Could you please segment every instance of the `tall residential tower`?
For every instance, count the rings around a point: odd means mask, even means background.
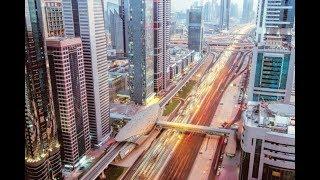
[[[111,41],[112,48],[115,49],[117,54],[119,54],[123,55],[124,51],[124,42],[123,25],[123,21],[120,15],[121,14],[120,9],[120,4],[118,0],[103,0],[104,6],[104,12],[105,28],[107,35],[110,37]]]
[[[63,165],[67,165],[70,167],[76,167],[80,160],[91,147],[89,136],[89,126],[87,102],[87,95],[86,90],[82,43],[80,37],[74,38],[52,37],[46,39],[47,45],[50,70],[51,80],[56,118],[58,122],[58,127],[59,139],[61,143],[61,153]]]
[[[171,7],[171,0],[154,0],[154,57],[154,89],[156,93],[162,92],[168,87],[169,83],[169,69],[168,69],[170,61],[170,54],[169,50],[170,40],[170,23],[171,15],[170,11]]]
[[[253,58],[248,91],[248,99],[255,101],[279,101],[289,102],[290,100],[293,78],[293,71],[295,59],[295,48],[292,39],[294,38],[292,33],[294,26],[294,15],[295,9],[294,0],[261,0],[259,2],[256,35],[256,46],[253,51]]]
[[[130,0],[129,3],[129,10],[130,8],[129,17],[128,30],[129,40],[128,44],[129,48],[129,53],[128,57],[130,62],[129,76],[129,80],[130,92],[131,100],[139,104],[146,104],[155,96],[154,89],[154,33],[153,22],[154,18],[153,11],[153,0]]]
[[[46,49],[44,38],[44,24],[45,24],[42,12],[40,0],[25,0],[25,142],[25,174],[27,179],[37,179],[41,180],[50,179],[60,179],[62,175],[61,169],[60,146],[58,141],[56,120],[53,107],[52,95],[51,88]]]
[[[202,7],[196,6],[194,6],[189,10],[188,15],[188,47],[190,50],[194,50],[201,53],[203,41],[203,18]]]
[[[229,25],[230,11],[230,0],[221,0],[220,3],[220,11],[219,26],[220,30],[226,29],[227,30],[229,29]]]
[[[107,52],[104,20],[102,0],[62,0],[63,4],[63,15],[64,19],[66,36],[71,37],[81,37],[83,45],[83,53],[84,67],[86,86],[89,120],[90,136],[92,145],[99,145],[109,138],[110,129],[109,122],[109,104],[108,69]]]
[[[244,23],[248,23],[252,20],[253,8],[252,10],[253,6],[253,0],[243,0],[243,4],[242,17],[242,22]]]
[[[62,4],[61,0],[42,0],[42,1],[44,5],[46,22],[45,27],[46,25],[45,31],[46,29],[45,37],[59,36],[61,37],[65,36],[62,10]]]

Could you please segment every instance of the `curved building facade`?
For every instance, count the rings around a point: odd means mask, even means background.
[[[149,133],[154,126],[159,116],[160,111],[160,107],[159,104],[154,104],[143,109],[134,116],[119,132],[115,138],[116,141],[120,142],[125,141],[130,142],[134,140],[139,138],[139,136]]]
[[[52,96],[47,57],[44,38],[44,24],[42,14],[41,4],[40,0],[25,0],[25,142],[25,157],[26,179],[61,179],[61,169],[60,146],[57,137],[57,129],[55,116],[53,108]]]
[[[294,106],[289,104],[271,103],[267,104],[263,103],[249,101],[247,107],[242,116],[243,122],[243,131],[241,139],[241,163],[239,179],[243,180],[260,179],[264,180],[275,179],[295,179],[295,121]]]

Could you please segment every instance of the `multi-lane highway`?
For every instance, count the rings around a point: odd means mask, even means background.
[[[188,177],[201,145],[205,135],[190,133],[183,138],[181,144],[179,144],[172,157],[160,175],[159,179],[172,179],[186,179]],[[236,72],[237,66],[234,66],[234,64],[241,64],[237,61],[235,54],[233,54],[231,59],[227,63],[227,64],[218,75],[211,88],[208,94],[205,98],[199,109],[196,114],[191,121],[191,124],[196,124],[200,125],[209,126],[221,99],[225,88],[230,82],[229,77]]]
[[[146,179],[187,179],[200,147],[205,136],[193,133],[187,134],[181,134],[173,130],[165,130],[160,135],[146,152],[142,154],[140,158],[136,162],[129,170],[123,179],[137,179],[141,178]],[[229,84],[235,77],[241,68],[242,63],[241,58],[244,54],[242,52],[238,53],[232,51],[236,46],[231,44],[221,56],[218,63],[217,63],[206,73],[199,77],[199,82],[194,91],[191,92],[192,100],[187,104],[176,118],[171,121],[176,122],[198,124],[208,126],[211,122],[218,104],[223,94],[223,92]],[[245,36],[241,35],[238,35],[233,38],[234,44],[240,41]],[[252,27],[246,27],[242,29],[242,33],[244,34]]]

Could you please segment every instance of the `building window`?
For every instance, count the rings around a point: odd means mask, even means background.
[[[262,140],[260,139],[256,139],[255,151],[254,158],[253,168],[252,175],[253,178],[258,178],[259,170],[260,156],[261,152]]]

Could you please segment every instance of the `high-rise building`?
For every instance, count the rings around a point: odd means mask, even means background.
[[[58,123],[58,129],[59,139],[61,143],[61,151],[62,161],[65,166],[76,167],[80,160],[91,147],[89,136],[89,126],[86,89],[82,43],[80,38],[51,37],[46,39],[47,44],[48,56],[53,94],[55,113]]]
[[[44,4],[46,22],[45,27],[46,25],[45,31],[46,29],[45,37],[59,36],[62,37],[65,35],[64,28],[63,18],[62,11],[62,4],[61,0],[42,0],[42,1]]]
[[[256,42],[261,43],[259,42],[264,42],[267,37],[265,36],[281,36],[286,41],[290,43],[292,34],[291,30],[293,27],[295,15],[295,0],[260,0],[258,4],[257,16],[256,23]]]
[[[171,5],[171,0],[155,0],[154,3],[154,9],[153,7],[154,13],[154,63],[154,91],[157,93],[161,92],[167,88],[169,84],[169,74],[170,72],[168,68],[170,61],[170,54],[169,50],[170,40],[169,41],[170,33],[170,27],[171,11],[170,13]]]
[[[253,54],[248,91],[248,99],[255,101],[280,101],[289,102],[291,94],[293,78],[293,70],[295,58],[295,49],[290,46],[277,46],[263,45],[259,45],[254,47]]]
[[[253,57],[249,83],[248,90],[248,99],[255,101],[279,101],[289,102],[290,100],[293,78],[293,72],[295,57],[295,48],[292,39],[292,30],[294,22],[294,1],[287,1],[283,0],[275,1],[269,1],[261,0],[259,4],[257,24],[256,35],[256,46],[253,51]]]
[[[251,21],[252,20],[253,6],[253,0],[243,0],[243,4],[242,17],[242,21],[243,23],[247,23]]]
[[[194,50],[198,52],[201,52],[202,48],[203,38],[203,22],[202,17],[203,19],[202,7],[197,6],[197,7],[194,6],[189,10],[188,15],[188,47],[190,50]]]
[[[164,67],[163,73],[164,71],[163,82],[163,88],[167,91],[170,83],[170,56],[170,41],[171,17],[171,0],[164,0],[164,4],[163,9],[164,7],[163,28],[163,37],[164,57]]]
[[[129,0],[120,0],[121,4],[120,5],[120,10],[119,15],[120,13],[120,17],[122,20],[122,30],[123,36],[124,52],[124,56],[128,56],[129,48],[129,36],[128,31],[129,16],[130,11],[129,10]]]
[[[153,0],[147,0],[143,1],[139,0],[130,0],[129,3],[129,10],[130,8],[129,17],[128,27],[129,43],[129,53],[128,57],[130,62],[129,75],[130,96],[132,101],[139,104],[146,104],[155,96],[154,89],[154,35],[153,22],[154,18],[153,11]]]
[[[206,22],[210,22],[212,21],[211,17],[212,19],[212,15],[211,15],[213,11],[212,8],[213,7],[209,1],[208,1],[204,4],[203,9],[203,21]]]
[[[230,0],[221,0],[220,3],[220,9],[219,26],[221,30],[225,29],[227,30],[229,29],[230,7]]]
[[[215,1],[217,0],[214,0],[214,20],[217,24],[219,22],[220,18],[220,12],[221,8],[219,7],[222,7],[218,4],[219,3]]]
[[[93,145],[99,145],[109,138],[110,131],[109,120],[110,113],[109,106],[108,74],[108,68],[106,40],[102,0],[62,0],[63,6],[63,15],[64,19],[66,36],[71,37],[81,37],[83,48],[83,55],[85,76],[87,97],[89,120],[89,124],[91,143]]]
[[[236,3],[231,3],[230,8],[230,17],[234,18],[238,18],[239,15],[237,14],[239,14],[238,9],[238,4]]]
[[[114,49],[116,49],[116,52],[122,54],[124,53],[124,46],[123,21],[121,17],[120,16],[120,5],[118,0],[103,0],[104,7],[104,11],[105,29],[107,34],[110,35],[112,47]]]
[[[50,80],[46,50],[44,38],[44,24],[45,24],[41,8],[41,4],[40,0],[25,0],[25,142],[25,175],[27,179],[37,179],[41,180],[48,179],[60,179],[62,176],[60,150],[60,145],[58,141],[56,120],[54,112]]]
[[[241,138],[241,158],[239,180],[265,179],[277,179],[282,180],[291,179],[295,179],[295,105],[276,103],[266,103],[254,102],[248,101],[247,108],[242,114],[243,126]]]

